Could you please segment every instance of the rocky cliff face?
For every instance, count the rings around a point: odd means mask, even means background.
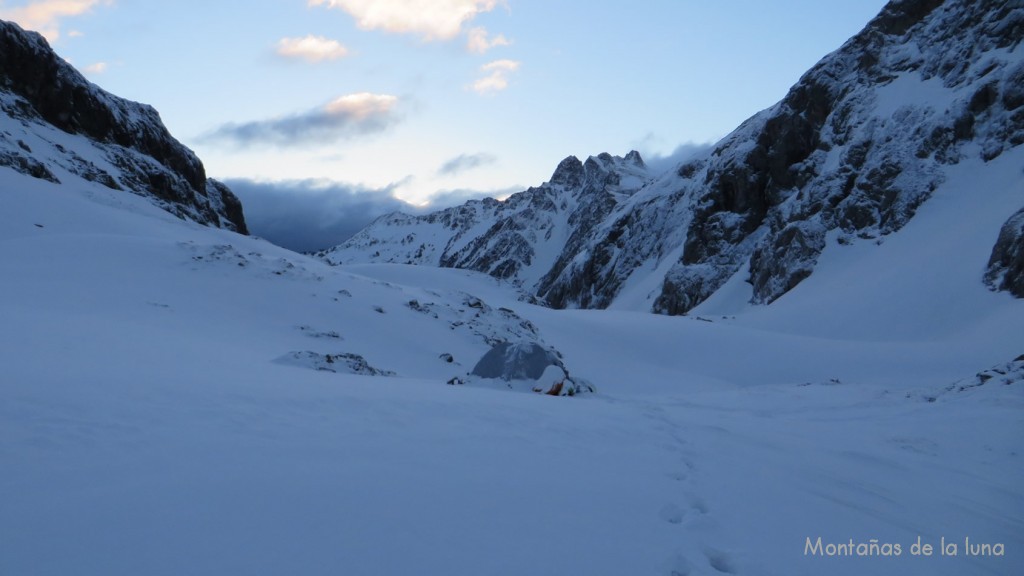
[[[31,176],[56,182],[79,178],[150,197],[164,208],[180,217],[245,233],[246,227],[240,201],[223,185],[206,177],[203,165],[195,155],[171,136],[152,107],[118,98],[93,85],[55,53],[38,33],[22,31],[16,24],[0,21],[0,135],[0,164]]]
[[[524,277],[521,266],[502,262],[525,262],[536,250],[538,234],[560,233],[530,223],[558,224],[558,199],[545,204],[537,188],[525,193],[537,200],[531,220],[496,220],[477,210],[472,225],[459,225],[449,237],[460,248],[473,244],[472,254],[495,254],[490,260],[444,256],[408,261],[474,268],[500,276],[518,278],[542,300],[555,307],[606,307],[621,298],[664,314],[685,314],[739,273],[752,285],[752,303],[769,304],[810,276],[826,246],[878,241],[902,228],[942,182],[947,168],[971,157],[988,163],[1024,141],[1024,4],[992,0],[904,0],[891,2],[865,29],[809,70],[778,104],[752,117],[708,152],[651,181],[632,194],[617,196],[592,186],[586,195],[568,194],[574,202],[558,255]],[[374,245],[377,255],[392,254],[383,221],[328,256],[337,262],[366,256],[365,246]],[[1015,242],[1006,232],[991,269],[997,289],[1013,290]],[[569,189],[589,173],[567,160],[544,190]],[[466,206],[445,213],[465,215]],[[493,203],[494,214],[507,209]],[[471,243],[453,239],[471,235]]]
[[[695,207],[681,258],[667,274],[654,309],[668,313],[683,313],[702,301],[742,267],[747,265],[755,303],[770,303],[810,275],[830,233],[841,243],[875,239],[901,229],[942,180],[942,167],[974,154],[988,161],[1024,141],[1024,113],[1020,100],[1024,63],[1018,50],[1024,29],[1024,10],[1006,2],[911,0],[891,3],[860,33],[809,71],[779,104],[757,116],[724,141],[681,187],[692,188]]]

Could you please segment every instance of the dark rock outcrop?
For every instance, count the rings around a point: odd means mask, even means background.
[[[505,380],[538,380],[549,366],[555,366],[562,367],[562,362],[554,352],[532,342],[516,343],[502,342],[495,345],[477,362],[472,371],[472,375],[484,378],[495,378]]]
[[[1019,298],[1024,298],[1024,207],[1017,212],[1002,226],[992,252],[984,278],[986,284],[993,290],[1009,292]]]
[[[0,163],[31,176],[56,182],[61,180],[53,173],[63,171],[113,189],[122,189],[153,198],[159,205],[182,218],[247,233],[240,202],[224,185],[207,179],[203,165],[193,153],[169,134],[153,107],[121,99],[106,92],[91,83],[53,51],[41,35],[23,30],[15,24],[0,20],[0,107],[5,115],[22,120],[23,128],[47,144],[47,150],[32,151],[28,146],[0,146]],[[81,136],[100,149],[108,165],[100,166],[46,135],[46,127]]]

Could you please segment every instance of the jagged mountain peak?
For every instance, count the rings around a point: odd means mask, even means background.
[[[625,160],[640,168],[646,168],[646,164],[640,154],[637,150],[632,150],[626,155]]]
[[[228,228],[243,233],[247,232],[240,202],[226,186],[207,177],[202,163],[194,153],[171,136],[155,108],[112,95],[89,81],[72,66],[58,56],[40,34],[23,30],[17,24],[0,20],[0,119],[7,119],[1,129],[5,137],[0,143],[0,164],[32,176],[58,182],[68,179],[79,178],[147,196],[172,213],[204,224]]]
[[[615,156],[605,152],[589,157],[583,163],[574,155],[569,156],[560,162],[549,180],[549,184],[561,186],[566,189],[576,189],[587,192],[602,191],[609,187],[619,186],[624,180],[632,183],[624,187],[624,192],[632,192],[640,187],[635,180],[645,180],[650,176],[639,152],[632,150],[625,157]]]
[[[559,163],[551,177],[549,182],[555,185],[559,185],[565,187],[578,187],[582,185],[585,174],[583,163],[574,155],[570,155]]]
[[[601,221],[613,207],[643,187],[651,178],[639,153],[633,151],[624,158],[606,153],[588,157],[585,162],[572,155],[561,161],[548,182],[513,195],[501,202],[491,199],[470,202],[423,216],[394,214],[381,218],[341,245],[318,254],[332,264],[378,261],[434,265],[472,269],[512,280],[533,293],[541,278],[569,252],[575,251],[590,229]]]

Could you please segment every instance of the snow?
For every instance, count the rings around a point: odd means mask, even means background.
[[[1024,382],[988,383],[929,402],[927,396],[1024,353],[1024,302],[987,290],[979,279],[999,226],[1022,203],[1021,147],[986,165],[971,160],[958,164],[905,228],[876,243],[841,246],[832,238],[812,276],[770,306],[747,306],[741,274],[688,317],[666,317],[624,310],[551,310],[522,303],[515,285],[473,272],[401,265],[330,266],[257,240],[179,220],[135,196],[88,183],[61,186],[0,170],[0,574],[63,575],[388,574],[748,574],[1010,574],[1024,572],[1024,493],[1019,440],[1024,429]],[[559,351],[569,372],[594,384],[597,392],[566,399],[475,384],[445,385],[450,378],[466,374],[491,347],[489,340],[534,341]],[[804,554],[807,538],[825,543],[900,543],[901,557],[824,557]],[[357,355],[388,377],[325,371],[326,356]],[[961,542],[959,557],[912,557],[909,546],[919,537],[926,543]],[[964,541],[1004,544],[1005,557],[965,557]]]
[[[956,93],[945,87],[941,78],[936,76],[922,81],[920,73],[912,71],[902,73],[890,82],[874,89],[875,103],[875,114],[882,119],[888,119],[901,109],[911,107],[913,103],[920,103],[925,102],[937,110],[944,112],[950,108]]]

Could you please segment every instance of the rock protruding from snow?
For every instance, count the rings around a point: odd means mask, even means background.
[[[171,136],[152,107],[123,99],[108,93],[91,83],[55,53],[40,34],[23,30],[14,23],[0,21],[0,118],[6,116],[14,121],[3,123],[0,145],[0,166],[7,166],[27,175],[56,182],[67,176],[98,182],[109,188],[128,191],[152,198],[157,204],[178,216],[204,224],[247,233],[240,201],[223,184],[207,179],[203,165],[194,153]]]
[[[476,376],[487,378],[499,378],[505,380],[537,380],[543,375],[548,366],[560,366],[561,362],[554,352],[532,342],[518,343],[502,342],[495,345],[477,362],[471,373]]]
[[[370,365],[362,355],[344,352],[332,354],[326,354],[310,351],[294,351],[276,359],[275,362],[281,364],[312,369],[320,371],[371,376],[396,376],[395,372],[376,368]]]
[[[1010,218],[1001,228],[990,258],[985,276],[985,282],[992,290],[1007,291],[1019,298],[1024,298],[1024,207]]]
[[[509,387],[514,387],[514,383],[524,383],[529,390],[554,396],[573,396],[582,392],[593,392],[592,386],[581,380],[571,378],[559,354],[551,348],[547,348],[535,342],[501,342],[494,345],[476,364],[470,374],[471,377],[505,381]]]
[[[909,392],[906,397],[911,398],[918,397],[928,402],[934,402],[938,400],[952,401],[960,397],[959,394],[985,391],[992,392],[1000,387],[1017,386],[1024,384],[1024,355],[1020,355],[1012,361],[981,371],[970,377],[961,379],[938,390],[931,390],[923,392]]]

